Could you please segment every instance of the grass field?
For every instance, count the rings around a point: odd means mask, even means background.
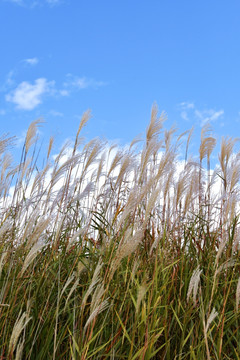
[[[88,111],[83,115],[73,147],[66,145],[56,157],[51,154],[54,139],[50,139],[43,166],[39,168],[37,133],[38,121],[32,123],[28,130],[19,166],[13,166],[8,152],[14,140],[3,136],[0,142],[0,205],[0,359],[46,360],[79,359],[164,359],[171,360],[240,359],[240,327],[239,304],[240,300],[239,219],[238,214],[240,163],[240,154],[234,152],[235,140],[228,137],[222,140],[218,164],[215,171],[211,170],[210,160],[216,141],[207,125],[202,130],[198,161],[193,161],[188,153],[192,130],[177,137],[174,130],[163,130],[164,115],[158,117],[157,108],[153,105],[151,119],[143,144],[136,139],[127,148],[121,149],[107,144],[97,138],[85,144],[80,135],[89,118]],[[178,162],[179,149],[185,143],[185,160]]]

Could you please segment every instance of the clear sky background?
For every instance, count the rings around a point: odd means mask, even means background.
[[[0,42],[1,46],[0,77],[0,114],[1,134],[6,133],[22,138],[30,122],[40,117],[46,121],[41,131],[45,142],[52,135],[56,137],[55,152],[66,138],[73,138],[77,130],[80,118],[84,111],[90,108],[92,112],[92,118],[83,133],[89,139],[96,136],[103,136],[110,140],[118,140],[120,144],[129,143],[138,133],[144,133],[149,121],[151,107],[154,102],[158,104],[160,112],[164,110],[168,114],[167,128],[175,124],[180,132],[195,126],[196,138],[199,137],[201,126],[210,121],[218,140],[223,135],[240,137],[240,0],[203,0],[199,1],[185,0],[83,0],[0,0]]]

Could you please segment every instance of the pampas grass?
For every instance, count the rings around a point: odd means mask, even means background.
[[[240,300],[239,223],[239,197],[240,155],[236,151],[237,139],[222,138],[218,164],[212,171],[210,161],[216,145],[216,140],[208,123],[202,130],[199,151],[199,160],[192,160],[189,150],[193,129],[177,136],[176,128],[164,129],[165,114],[158,116],[158,108],[154,105],[144,141],[138,137],[122,149],[97,138],[85,143],[80,132],[90,119],[90,111],[85,112],[79,124],[74,142],[65,144],[56,156],[52,156],[54,140],[50,138],[42,168],[39,167],[38,127],[43,123],[39,120],[33,122],[28,129],[19,165],[14,164],[10,152],[14,139],[3,135],[0,142],[0,358],[14,360],[77,359],[158,359],[175,360],[236,359],[240,358],[239,304]],[[184,146],[185,139],[184,159],[179,160],[179,149]]]

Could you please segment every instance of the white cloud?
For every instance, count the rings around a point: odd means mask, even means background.
[[[187,102],[183,102],[179,104],[182,109],[193,109],[195,107],[194,103]]]
[[[224,114],[224,110],[222,110],[216,111],[212,109],[209,109],[201,111],[199,110],[195,110],[195,114],[198,119],[200,120],[201,124],[201,126],[204,126],[207,122],[211,122],[216,121]]]
[[[200,110],[197,108],[193,102],[180,102],[182,103],[178,104],[180,111],[180,115],[183,120],[188,121],[192,118],[191,117],[196,119],[200,121],[200,125],[203,126],[208,122],[212,122],[216,121],[222,117],[224,113],[224,110],[215,111],[214,109],[210,109]]]
[[[70,95],[69,91],[64,89],[65,90],[60,90],[59,92],[61,96],[69,96]]]
[[[76,89],[80,90],[88,88],[95,88],[95,89],[100,87],[106,85],[106,83],[102,81],[98,81],[94,79],[91,78],[74,76],[71,74],[67,74],[67,80],[63,83],[64,87],[72,89]]]
[[[12,70],[7,74],[6,80],[5,82],[7,86],[12,86],[14,83],[14,79],[13,81],[14,72],[16,71]]]
[[[44,78],[36,79],[34,84],[25,81],[19,84],[15,90],[5,96],[6,100],[15,104],[16,104],[18,109],[28,110],[32,110],[36,107],[41,103],[42,103],[42,99],[43,95],[50,92],[54,84],[54,81],[49,82]]]
[[[183,120],[185,121],[189,121],[189,116],[188,112],[194,109],[195,106],[193,102],[182,102],[179,104],[178,105],[181,111],[180,115]]]
[[[189,121],[189,120],[188,116],[187,111],[182,111],[180,115],[183,120],[188,121]]]
[[[38,58],[34,57],[34,58],[25,59],[24,62],[30,65],[35,65],[39,62]]]

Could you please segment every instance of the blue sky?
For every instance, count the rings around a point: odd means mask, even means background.
[[[1,132],[22,137],[30,122],[40,117],[47,121],[41,129],[44,142],[51,134],[56,137],[55,150],[67,139],[75,135],[82,113],[89,108],[92,110],[92,118],[83,134],[88,138],[99,136],[112,140],[116,139],[122,144],[129,142],[137,135],[144,132],[149,121],[151,107],[154,102],[158,104],[160,112],[164,110],[168,114],[167,128],[175,124],[180,132],[195,126],[195,133],[197,139],[202,125],[210,121],[218,140],[223,135],[240,136],[240,0],[231,0],[227,2],[222,0],[203,1],[123,0],[119,1],[101,0],[0,0],[0,41],[1,45],[0,90],[0,114]]]

